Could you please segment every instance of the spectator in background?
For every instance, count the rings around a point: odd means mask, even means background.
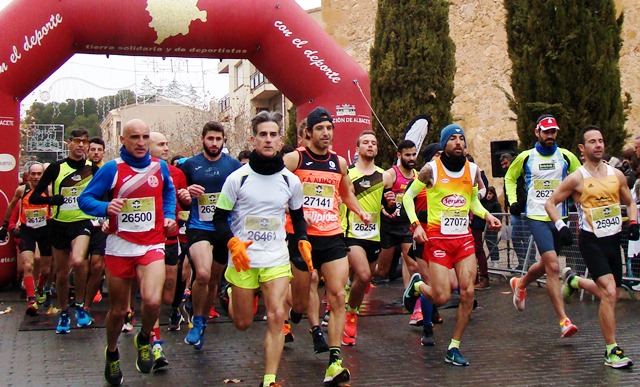
[[[249,162],[249,157],[251,153],[252,152],[248,150],[244,150],[240,152],[239,153],[237,159],[243,165]]]
[[[621,157],[621,162],[616,168],[623,172],[627,182],[627,186],[631,189],[633,187],[637,177],[638,159],[636,152],[638,152],[638,149],[635,150],[630,148],[627,148],[622,152]]]
[[[498,267],[499,258],[498,239],[498,234],[497,230],[491,229],[486,229],[484,237],[485,243],[489,252],[491,263],[490,267],[494,268]],[[491,213],[493,214],[501,212],[501,207],[498,201],[495,187],[491,186],[487,189],[487,194],[485,198],[481,200],[481,204]]]
[[[177,167],[181,159],[185,159],[185,157],[180,155],[175,155],[177,156],[172,157],[170,161],[170,165],[175,166]]]
[[[281,150],[281,154],[284,155],[288,153],[292,152],[296,149],[294,147],[288,144],[284,145],[283,145]]]
[[[526,241],[525,232],[527,229],[526,224],[522,218],[518,216],[510,215],[511,235],[511,241],[518,260],[518,264],[514,270],[519,271],[523,270],[527,248]],[[526,201],[526,193],[523,176],[519,176],[516,182],[516,189],[518,203],[522,203],[523,206]],[[500,156],[500,163],[505,175],[515,157],[510,153],[505,153]],[[511,212],[507,198],[506,189],[506,184],[504,184],[504,212],[506,213]]]

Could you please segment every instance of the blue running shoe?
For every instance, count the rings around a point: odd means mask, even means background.
[[[414,311],[415,304],[421,294],[415,290],[415,284],[422,281],[419,273],[415,273],[410,277],[410,282],[408,286],[405,290],[403,296],[403,304],[406,310],[410,312],[410,313]]]
[[[47,289],[45,291],[45,295],[46,297],[44,303],[43,301],[43,306],[47,308],[49,308],[51,305],[53,296],[51,290]]]
[[[68,312],[64,313],[61,313],[56,329],[56,333],[59,334],[66,334],[70,333],[70,317],[68,313]]]
[[[197,349],[201,349],[203,344],[204,338],[204,327],[203,320],[202,316],[193,316],[193,327],[189,331],[184,341],[188,344],[193,345]]]
[[[450,363],[456,366],[467,366],[469,365],[469,361],[460,353],[459,349],[454,347],[448,350],[445,357],[445,361],[446,363]]]
[[[91,325],[92,321],[90,317],[86,311],[85,311],[83,306],[76,306],[75,311],[75,317],[77,322],[77,326],[80,327],[86,327],[90,325]]]

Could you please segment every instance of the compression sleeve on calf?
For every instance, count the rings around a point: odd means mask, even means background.
[[[215,210],[212,221],[216,231],[214,235],[217,240],[224,243],[225,246],[230,239],[234,236],[231,230],[228,222],[228,218],[230,211],[222,209],[218,207]]]
[[[296,243],[301,239],[307,239],[307,225],[302,207],[296,210],[289,209],[289,213],[291,218],[294,231],[294,236]]]
[[[415,179],[412,183],[407,189],[403,197],[403,206],[408,216],[410,223],[418,221],[415,209],[414,199],[426,186],[426,184],[418,179]],[[477,199],[477,193],[476,196]]]
[[[472,190],[471,204],[470,208],[473,214],[483,219],[485,219],[485,217],[488,212],[483,206],[480,201],[478,197],[478,185],[475,185]]]

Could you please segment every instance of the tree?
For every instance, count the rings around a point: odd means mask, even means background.
[[[296,148],[298,144],[297,141],[297,128],[298,124],[297,119],[297,110],[295,106],[293,106],[288,110],[287,121],[287,129],[284,135],[284,143],[292,146]]]
[[[546,113],[555,115],[561,128],[558,135],[558,144],[577,152],[578,134],[583,127],[590,124],[598,125],[602,130],[610,154],[618,154],[628,136],[624,128],[625,117],[620,85],[619,56],[622,43],[621,36],[622,15],[616,21],[614,0],[587,2],[572,0],[526,1],[512,1],[504,0],[504,4],[507,11],[506,27],[508,39],[508,52],[513,65],[511,80],[513,96],[508,96],[511,108],[517,116],[518,136],[524,149],[532,147],[535,142],[534,128],[537,117]]]
[[[452,122],[451,107],[454,96],[453,92],[455,69],[455,46],[449,35],[449,2],[441,0],[411,0],[403,1],[379,0],[378,5],[374,43],[370,52],[371,60],[371,69],[370,73],[372,106],[395,142],[401,141],[408,124],[418,115],[427,114],[432,116],[432,127],[424,141],[428,143],[438,139],[440,129]],[[374,129],[377,134],[379,146],[378,162],[384,166],[389,166],[395,160],[396,150],[378,123],[374,123]]]

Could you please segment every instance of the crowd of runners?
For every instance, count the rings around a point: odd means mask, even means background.
[[[34,316],[52,305],[54,289],[60,311],[55,333],[69,335],[71,326],[92,326],[91,306],[100,300],[105,277],[110,307],[106,317],[105,380],[110,386],[123,384],[118,343],[121,332],[132,332],[135,317],[142,323],[133,340],[138,352],[135,368],[143,374],[170,366],[162,346],[161,324],[173,332],[186,328],[184,342],[198,351],[204,347],[207,323],[219,315],[214,304],[227,310],[237,330],[247,330],[253,322],[261,296],[265,307],[264,366],[263,386],[280,386],[276,377],[284,343],[294,341],[290,323],[299,324],[306,315],[315,353],[329,353],[323,382],[336,385],[350,381],[350,371],[342,361],[341,347],[357,344],[359,310],[375,278],[388,276],[394,257],[400,256],[405,291],[400,296],[410,316],[409,324],[422,326],[421,345],[434,346],[433,325],[442,322],[437,310],[457,292],[459,301],[455,327],[443,361],[458,367],[471,364],[461,352],[463,334],[476,303],[473,292],[488,288],[487,258],[470,227],[474,218],[485,221],[488,231],[502,228],[502,221],[482,206],[497,196],[479,167],[469,159],[464,129],[455,123],[442,128],[440,142],[427,145],[421,155],[426,164],[417,170],[418,148],[410,139],[398,143],[396,164],[385,170],[375,164],[379,143],[373,130],[360,133],[356,142],[357,156],[353,165],[331,150],[334,139],[333,117],[325,108],[317,107],[299,124],[297,148],[283,146],[282,115],[272,112],[260,112],[251,120],[251,151],[244,151],[235,158],[224,152],[225,128],[218,122],[208,122],[201,130],[202,152],[189,158],[170,158],[168,139],[137,118],[124,124],[120,138],[121,146],[118,158],[103,162],[105,142],[98,138],[89,139],[86,129],[74,129],[67,140],[68,158],[48,165],[33,163],[9,204],[0,233],[1,240],[11,231],[17,240],[26,297],[25,315]],[[640,236],[636,203],[623,173],[604,162],[604,141],[599,127],[587,125],[579,135],[580,158],[555,144],[559,127],[554,116],[544,115],[536,121],[536,146],[508,160],[505,181],[505,204],[516,221],[527,222],[541,258],[520,277],[510,278],[515,309],[525,311],[526,287],[546,273],[546,287],[559,322],[560,336],[566,339],[579,331],[564,311],[564,302],[580,287],[600,298],[599,316],[606,349],[603,363],[614,368],[627,368],[633,364],[616,342],[614,310],[623,275],[620,250],[623,216],[628,218],[628,240],[636,241]],[[560,268],[558,254],[575,240],[571,229],[579,229],[578,244],[591,278],[581,278],[568,267]],[[576,204],[579,220],[577,228],[566,224],[569,198]],[[323,283],[327,306],[322,317],[318,284]]]

